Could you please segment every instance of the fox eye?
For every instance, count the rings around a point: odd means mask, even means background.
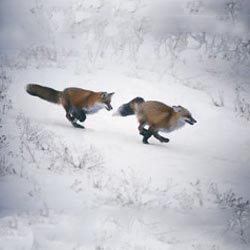
[[[107,98],[108,94],[107,92],[102,92],[101,97],[103,99]]]

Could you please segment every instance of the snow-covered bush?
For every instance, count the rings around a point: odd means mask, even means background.
[[[59,140],[54,134],[38,126],[33,124],[24,114],[19,114],[16,120],[19,131],[20,141],[19,151],[19,155],[22,160],[22,166],[24,166],[31,162],[34,165],[38,168],[47,169],[54,172],[60,173],[70,171],[85,171],[86,173],[94,171],[99,168],[102,168],[103,164],[103,159],[96,151],[93,147],[87,147],[83,149],[81,153],[76,153],[64,143]]]
[[[239,234],[242,240],[248,243],[250,242],[250,205],[249,200],[245,200],[241,197],[239,197],[231,190],[230,190],[226,192],[221,192],[218,187],[216,183],[211,183],[210,187],[209,192],[214,195],[215,199],[215,203],[222,209],[230,210],[232,212],[232,216],[228,222],[228,229],[234,231]]]
[[[225,105],[224,102],[224,97],[222,92],[220,92],[216,94],[212,94],[210,95],[211,99],[212,102],[215,107],[223,107]]]
[[[3,118],[12,107],[12,102],[8,95],[8,92],[11,82],[10,78],[7,75],[6,71],[2,70],[0,73],[0,106],[1,118],[0,123]]]
[[[59,6],[52,2],[47,1],[39,1],[35,4],[26,5],[22,8],[27,8],[29,14],[24,21],[26,26],[30,25],[29,19],[36,22],[36,26],[29,26],[33,32],[37,33],[37,27],[43,30],[43,34],[39,34],[28,41],[24,40],[17,48],[16,67],[26,66],[32,63],[41,67],[51,66],[62,63],[66,58],[60,57],[65,49],[79,53],[75,61],[84,60],[83,64],[93,67],[103,67],[108,62],[115,64],[133,63],[135,67],[152,69],[157,71],[161,64],[174,66],[175,62],[184,63],[188,67],[192,68],[191,61],[186,62],[186,54],[192,55],[192,60],[205,66],[209,60],[214,62],[214,67],[223,67],[225,63],[238,68],[244,65],[249,65],[250,51],[250,38],[246,15],[250,8],[250,4],[243,0],[224,0],[219,2],[214,0],[210,1],[206,0],[166,1],[157,0],[152,2],[147,0],[139,1],[130,1],[126,4],[122,1],[100,1],[96,4],[89,4],[85,1],[74,1],[70,4],[66,2]]]
[[[237,87],[235,91],[236,92],[235,107],[235,111],[237,115],[246,119],[249,121],[250,121],[250,102],[247,97],[248,93],[246,91],[242,91],[242,89],[241,87]]]
[[[7,134],[6,133],[6,127],[8,126],[6,121],[8,112],[9,112],[12,107],[12,102],[8,95],[8,91],[11,83],[11,80],[7,75],[6,71],[1,70],[0,75],[0,115],[1,113],[0,122],[0,126],[1,130],[0,137],[0,176],[2,176],[8,174],[15,174],[15,170],[14,170],[13,166],[8,160],[9,157],[13,157],[13,153],[10,148],[9,145],[9,138]]]

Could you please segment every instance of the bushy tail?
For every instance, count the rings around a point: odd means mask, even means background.
[[[60,104],[60,101],[62,93],[61,91],[58,91],[54,89],[42,86],[35,84],[28,84],[26,87],[26,91],[31,95],[40,97],[40,98],[45,100],[49,102],[55,103],[56,104]]]
[[[133,115],[136,113],[136,107],[140,104],[145,102],[145,100],[144,99],[140,97],[137,97],[131,100],[131,101],[120,106],[116,112],[115,111],[114,115],[122,116],[126,116]]]

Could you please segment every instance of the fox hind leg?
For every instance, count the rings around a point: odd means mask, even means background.
[[[71,107],[69,111],[72,116],[81,122],[84,122],[86,119],[86,114],[84,110],[78,109],[74,107]]]
[[[148,130],[144,128],[146,124],[146,122],[142,120],[139,120],[139,124],[138,128],[140,135],[141,135],[143,136],[143,140],[142,140],[144,144],[149,144],[148,141],[148,140],[152,135],[152,133]]]
[[[143,136],[143,140],[142,140],[144,144],[149,144],[148,139],[154,134],[149,130],[143,129],[143,132],[141,133]]]
[[[147,123],[141,120],[139,120],[139,124],[138,128],[140,135],[144,136],[147,132],[147,131],[149,131],[144,128],[146,124]]]

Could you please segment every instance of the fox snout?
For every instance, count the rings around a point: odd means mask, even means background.
[[[192,117],[189,117],[184,120],[188,123],[188,124],[193,125],[198,122]]]
[[[102,92],[101,95],[101,100],[103,101],[101,101],[105,106],[106,110],[110,111],[111,110],[114,108],[111,106],[111,102],[112,96],[116,93],[112,92],[113,93]]]
[[[105,105],[106,110],[110,111],[111,110],[114,108],[110,105],[112,104],[106,104],[106,107]]]

